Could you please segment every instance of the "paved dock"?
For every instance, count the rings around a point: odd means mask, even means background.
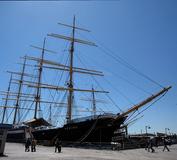
[[[143,149],[124,150],[120,151],[103,150],[87,149],[63,147],[61,153],[54,153],[54,147],[37,146],[37,152],[24,152],[24,145],[22,144],[10,143],[6,143],[5,153],[8,157],[1,157],[0,160],[177,160],[177,145],[173,145],[168,148],[170,148],[170,152],[164,152],[162,151],[162,147],[156,148],[155,149],[155,153],[150,153]]]

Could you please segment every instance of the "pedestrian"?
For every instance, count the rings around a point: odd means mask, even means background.
[[[31,146],[31,152],[36,152],[36,147],[37,141],[34,139],[32,139]]]
[[[149,144],[150,139],[148,137],[147,141],[146,139],[145,150],[148,150]]]
[[[31,142],[29,137],[26,141],[25,146],[25,152],[29,152],[30,150],[30,148]]]
[[[154,151],[155,153],[155,151],[153,147],[153,138],[151,137],[149,141],[148,150],[149,153],[150,149],[151,149],[152,154]]]
[[[168,147],[166,146],[169,144],[167,138],[164,137],[163,140],[164,147],[163,150],[164,153],[165,149],[167,149],[167,151],[170,151]]]
[[[60,141],[58,137],[55,142],[55,152],[59,151],[57,152],[60,153],[61,152],[61,148],[62,144],[61,139]]]
[[[158,137],[155,137],[155,147],[159,148],[158,147],[159,140]]]

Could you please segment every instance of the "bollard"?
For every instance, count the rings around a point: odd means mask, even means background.
[[[0,156],[3,156],[4,154],[5,145],[6,141],[7,133],[7,129],[0,129]]]
[[[8,124],[4,124],[0,123],[0,156],[4,156],[4,152],[5,146],[7,135],[7,130],[12,128],[12,125]]]

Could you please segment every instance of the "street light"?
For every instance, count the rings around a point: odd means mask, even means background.
[[[165,135],[167,135],[167,132],[171,130],[169,128],[165,128]]]
[[[151,129],[152,128],[148,125],[149,126],[145,126],[146,134],[147,136],[147,129]]]

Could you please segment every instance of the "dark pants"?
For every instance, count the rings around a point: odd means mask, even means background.
[[[29,152],[30,150],[28,145],[25,145],[25,152]]]
[[[61,146],[55,146],[55,152],[59,151],[58,152],[59,154],[61,151]]]
[[[31,152],[36,152],[36,146],[31,146]]]
[[[146,143],[145,148],[145,150],[147,150],[149,145],[150,144]]]
[[[151,152],[155,152],[155,150],[154,150],[152,145],[149,145],[148,148],[148,152],[149,152],[151,148]]]
[[[170,151],[168,147],[166,146],[168,145],[164,145],[163,151],[165,151],[166,148],[168,152],[169,151]]]

